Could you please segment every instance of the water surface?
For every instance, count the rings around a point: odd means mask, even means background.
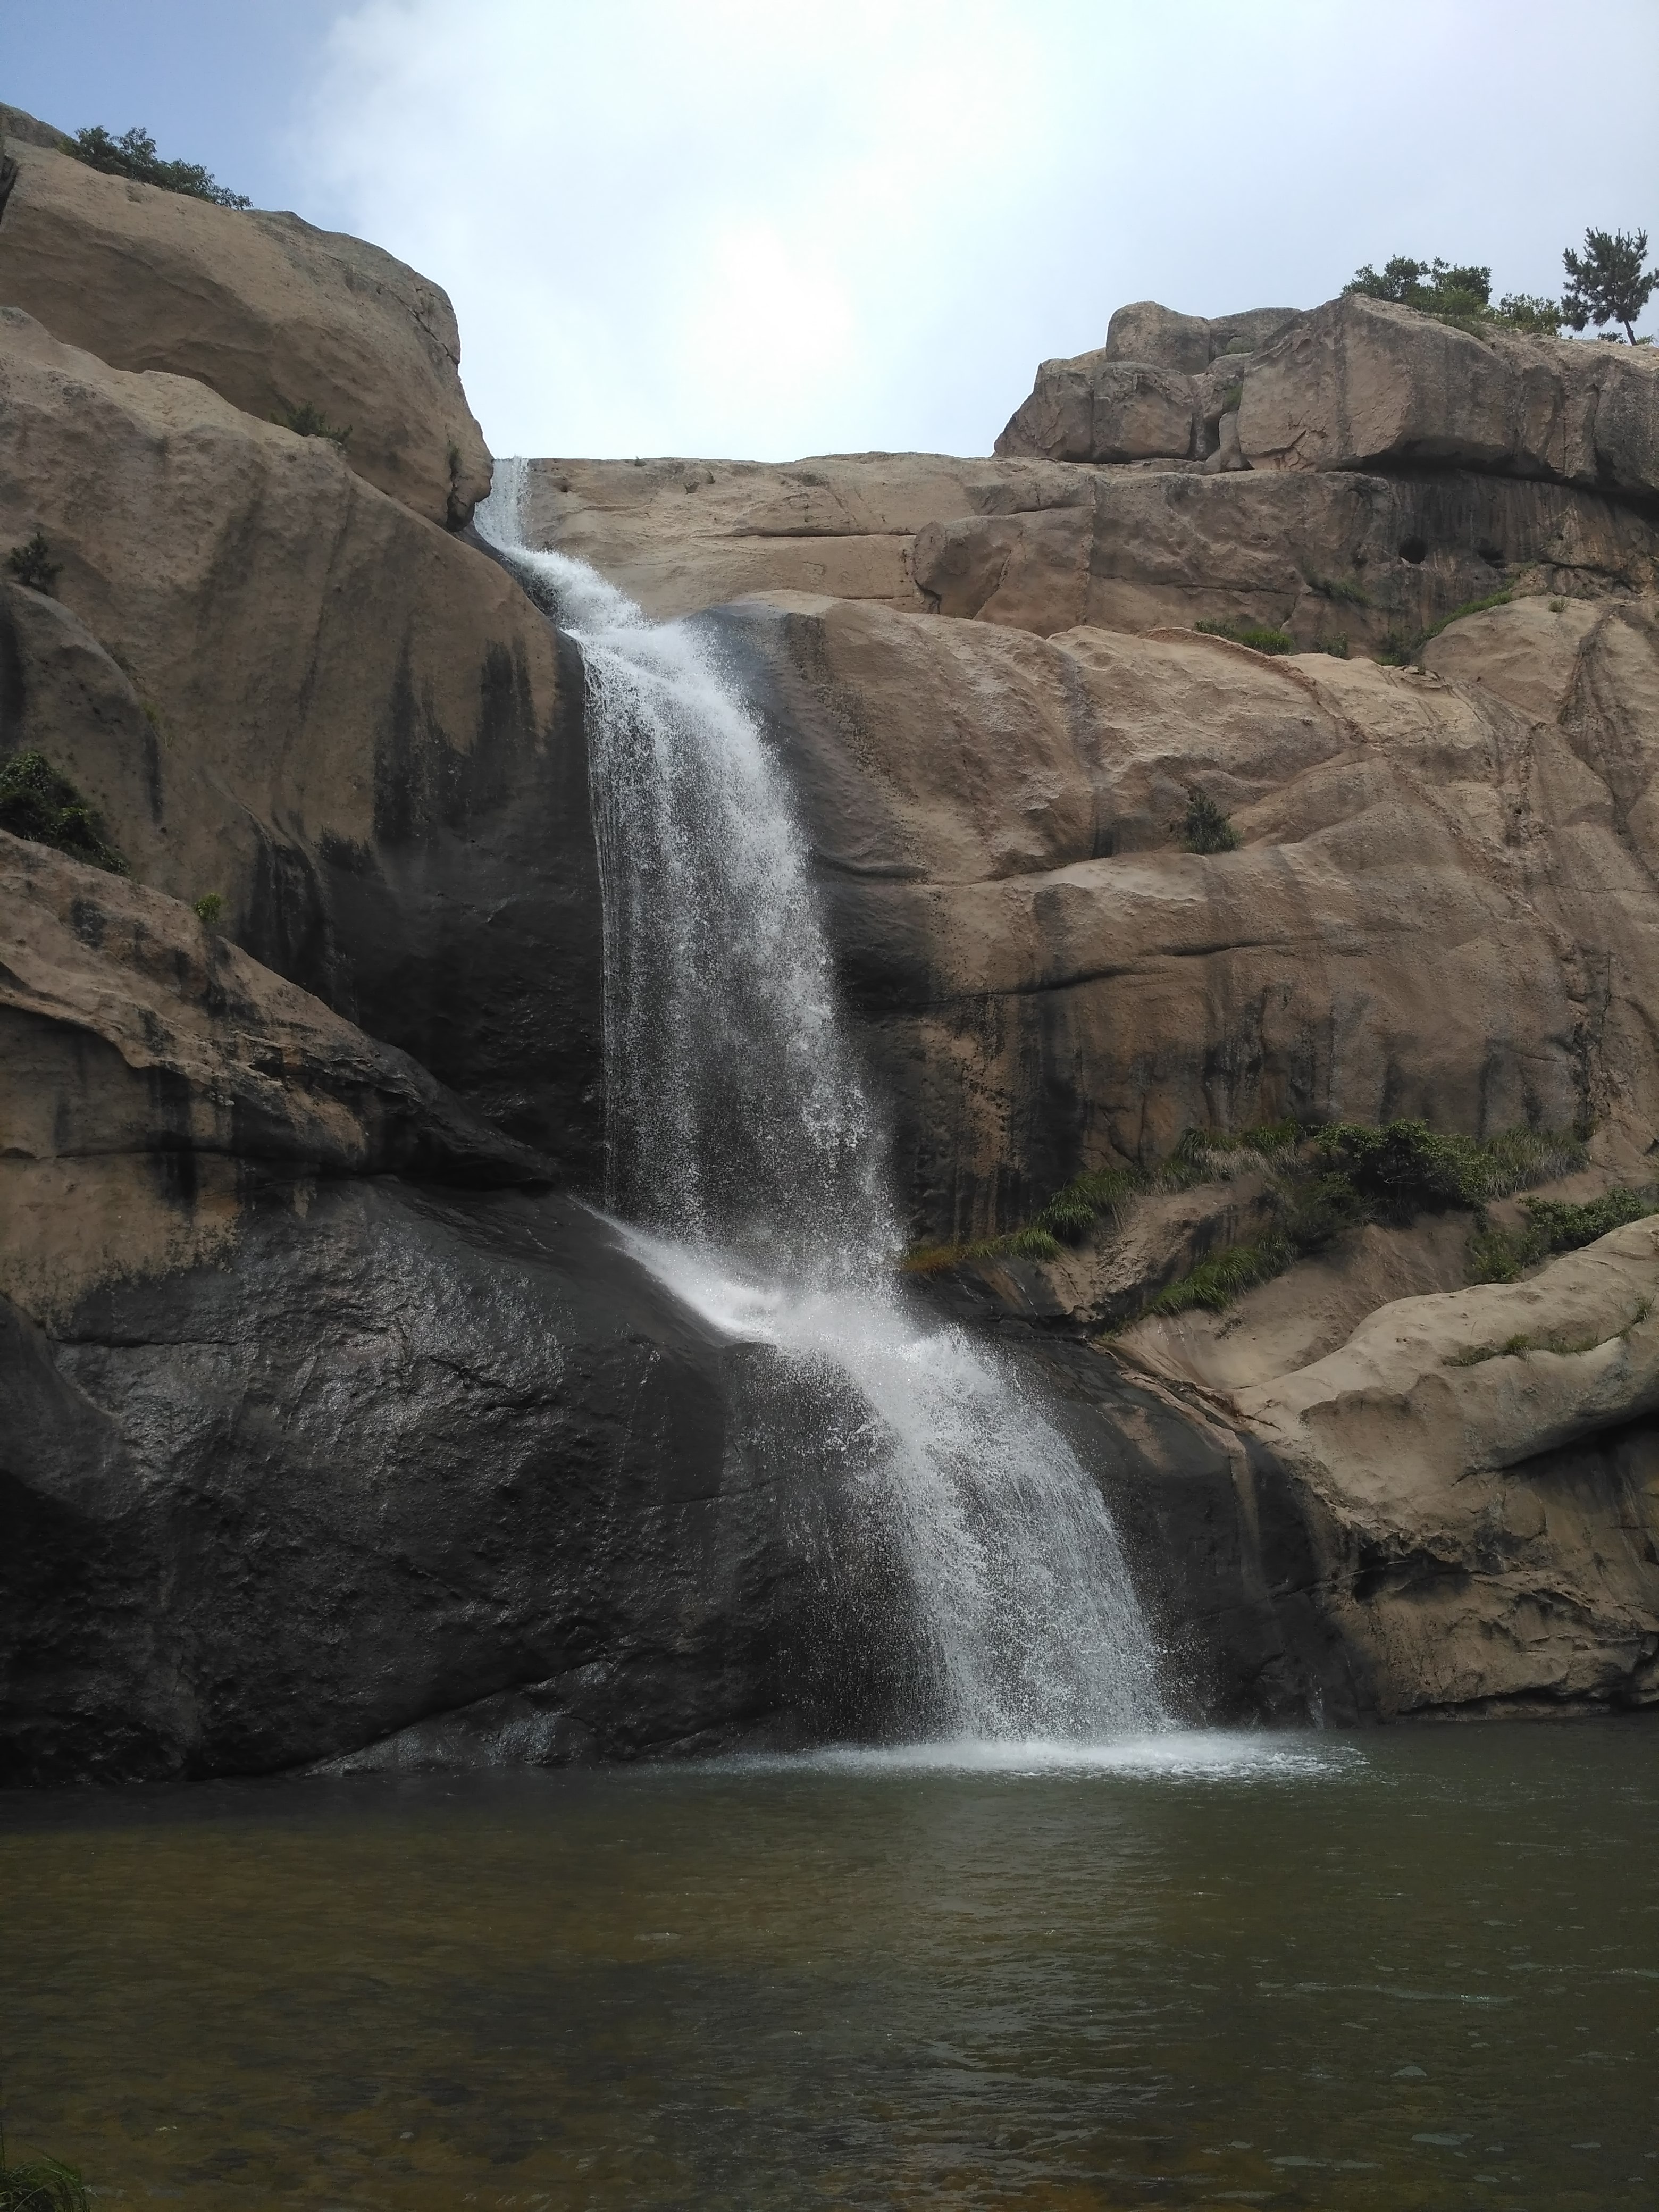
[[[1603,2211],[1659,2203],[1659,1730],[1635,1721],[1276,1738],[1169,1738],[1078,1765],[1064,1752],[931,1753],[924,1764],[853,1753],[796,1765],[410,1781],[245,1784],[93,1797],[0,1797],[0,1887],[8,1969],[0,2046],[11,2134],[78,2161],[107,2202],[409,2208],[538,2206],[623,2212],[908,2206],[1049,2212],[1156,2205]]]

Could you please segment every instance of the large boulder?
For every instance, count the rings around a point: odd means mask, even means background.
[[[1130,303],[1116,310],[1110,318],[1104,351],[1108,360],[1152,365],[1191,375],[1200,375],[1221,356],[1250,354],[1273,340],[1301,316],[1303,310],[1265,307],[1215,319],[1189,316],[1149,301]]]
[[[17,309],[0,309],[0,548],[43,529],[59,573],[52,596],[0,582],[0,750],[40,750],[94,802],[138,879],[186,901],[218,893],[228,935],[363,1027],[405,1049],[501,1121],[591,1181],[599,1158],[602,949],[581,724],[580,666],[498,564],[368,484],[329,443],[268,425],[186,377],[122,372],[57,341]]]
[[[1659,528],[1628,506],[1560,485],[1514,483],[1460,470],[1397,476],[1300,472],[1216,475],[1093,471],[1085,497],[1061,507],[936,521],[918,533],[911,559],[915,585],[936,611],[1053,634],[1082,624],[1129,631],[1216,618],[1287,628],[1302,647],[1343,641],[1354,650],[1410,641],[1458,609],[1523,581],[1528,591],[1577,598],[1640,593],[1659,578]]]
[[[5,136],[21,172],[0,222],[0,303],[22,308],[66,343],[84,349],[118,368],[194,377],[261,421],[308,406],[351,435],[343,449],[349,467],[386,492],[440,525],[460,526],[490,486],[491,461],[459,382],[459,333],[444,290],[380,249],[349,236],[320,231],[293,214],[233,210],[101,173],[52,148],[41,126],[20,133],[14,112]]]
[[[1042,456],[1054,460],[1121,462],[1162,457],[1185,459],[1194,451],[1199,399],[1193,378],[1178,371],[1114,359],[1105,350],[1040,364],[1032,395],[1020,406],[995,443],[998,456]]]
[[[1236,1395],[1237,1415],[1300,1482],[1320,1556],[1326,1613],[1369,1679],[1376,1709],[1385,1716],[1659,1703],[1659,1224],[1650,1219],[1620,1230],[1518,1285],[1480,1286],[1388,1304],[1364,1322],[1344,1346],[1308,1367]]]
[[[847,989],[896,1119],[895,1154],[917,1235],[943,1241],[1012,1227],[1080,1169],[1164,1158],[1188,1127],[1239,1127],[1285,1115],[1376,1121],[1415,1112],[1447,1128],[1618,1122],[1639,1151],[1656,1134],[1653,985],[1659,942],[1649,793],[1659,762],[1659,728],[1642,702],[1659,692],[1659,635],[1645,614],[1525,602],[1469,618],[1496,639],[1524,623],[1558,670],[1559,718],[1519,712],[1492,685],[1314,656],[1273,660],[1213,638],[1078,629],[1056,638],[780,595],[719,617],[783,738],[806,811]],[[1242,848],[1209,857],[1182,849],[1193,787],[1231,813]],[[1597,714],[1601,670],[1615,667],[1626,708],[1615,721]]]
[[[1237,431],[1243,455],[1254,470],[1319,470],[1449,465],[1577,485],[1646,501],[1659,493],[1659,362],[1650,349],[1528,337],[1492,329],[1475,334],[1402,307],[1350,293],[1295,325],[1253,362],[1244,377]]]
[[[1119,309],[1111,318],[1105,347],[1080,356],[1042,362],[1031,395],[1018,410],[995,442],[995,454],[1108,464],[1161,459],[1209,465],[1213,471],[1243,465],[1229,418],[1238,408],[1238,386],[1255,349],[1275,338],[1300,318],[1294,309],[1261,309],[1212,321],[1144,301]]]

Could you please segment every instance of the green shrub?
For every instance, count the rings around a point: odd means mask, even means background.
[[[1169,1317],[1195,1309],[1220,1312],[1247,1291],[1286,1271],[1296,1255],[1287,1239],[1275,1232],[1257,1242],[1227,1246],[1205,1258],[1186,1275],[1171,1283],[1144,1304],[1140,1315]]]
[[[1188,786],[1188,805],[1182,832],[1185,850],[1199,854],[1212,855],[1237,849],[1243,842],[1229,816],[1198,785]]]
[[[1364,606],[1371,605],[1370,595],[1364,585],[1356,580],[1323,578],[1310,571],[1304,571],[1304,578],[1310,590],[1319,596],[1340,603]]]
[[[230,209],[242,210],[252,206],[251,199],[219,185],[204,167],[179,161],[161,161],[153,135],[137,125],[116,139],[102,126],[88,126],[79,131],[72,140],[63,141],[64,150],[93,168]]]
[[[1345,660],[1350,658],[1350,643],[1346,633],[1339,633],[1324,636],[1316,636],[1311,642],[1311,651]]]
[[[48,543],[38,525],[28,541],[10,550],[7,562],[9,570],[16,581],[28,588],[50,595],[56,578],[61,571],[61,564],[50,561]]]
[[[1194,626],[1200,634],[1221,637],[1267,654],[1285,654],[1293,651],[1293,642],[1288,631],[1273,626],[1240,620],[1206,619],[1198,621]]]
[[[1231,385],[1221,394],[1219,404],[1220,410],[1223,414],[1237,411],[1242,403],[1243,384],[1242,380]]]
[[[1419,653],[1423,647],[1443,632],[1451,624],[1466,617],[1511,602],[1515,597],[1514,587],[1505,587],[1492,593],[1464,603],[1431,625],[1421,634],[1417,649]]]
[[[198,898],[193,903],[193,911],[203,924],[210,929],[216,928],[224,906],[224,899],[221,894],[210,892]]]
[[[38,750],[16,754],[0,763],[0,827],[15,836],[44,844],[112,872],[126,873],[125,860],[105,841],[99,817],[67,778],[54,770]]]
[[[1491,270],[1487,265],[1451,265],[1437,256],[1431,263],[1395,255],[1379,273],[1368,264],[1361,267],[1343,290],[1405,305],[1431,318],[1477,334],[1495,325],[1532,335],[1556,336],[1564,318],[1562,306],[1549,299],[1522,294],[1505,295],[1494,307],[1491,300]]]
[[[1468,1279],[1476,1282],[1506,1282],[1517,1280],[1525,1269],[1556,1254],[1582,1248],[1617,1228],[1659,1212],[1659,1187],[1650,1185],[1638,1189],[1618,1189],[1583,1203],[1526,1198],[1521,1202],[1528,1218],[1524,1227],[1510,1232],[1488,1224],[1483,1216],[1470,1241],[1468,1265]]]
[[[293,407],[283,406],[271,417],[272,422],[302,437],[320,437],[331,442],[343,451],[352,434],[352,425],[342,428],[330,424],[321,411],[309,400]]]

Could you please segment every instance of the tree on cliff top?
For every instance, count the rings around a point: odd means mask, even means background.
[[[1491,269],[1484,265],[1454,265],[1437,256],[1430,263],[1403,256],[1394,256],[1379,272],[1368,264],[1361,267],[1343,290],[1401,304],[1458,327],[1471,329],[1498,325],[1535,334],[1555,336],[1563,317],[1554,301],[1523,294],[1506,295],[1494,306],[1491,301]]]
[[[1659,283],[1659,269],[1643,271],[1648,243],[1646,231],[1612,234],[1587,228],[1583,255],[1566,248],[1563,258],[1569,282],[1562,306],[1563,319],[1576,331],[1583,331],[1588,322],[1599,327],[1613,321],[1621,325],[1631,344],[1638,343],[1633,326]]]
[[[117,139],[101,126],[88,126],[78,131],[73,140],[64,140],[64,150],[101,173],[120,175],[171,191],[204,199],[221,207],[242,210],[252,206],[251,199],[222,188],[203,166],[179,161],[161,161],[153,135],[136,125]]]

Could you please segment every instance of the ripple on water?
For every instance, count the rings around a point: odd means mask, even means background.
[[[1167,1730],[1091,1742],[1040,1738],[1013,1740],[964,1737],[884,1747],[830,1747],[786,1754],[744,1753],[719,1763],[723,1771],[747,1772],[912,1773],[927,1771],[1026,1778],[1044,1775],[1212,1780],[1298,1780],[1336,1778],[1365,1765],[1364,1754],[1353,1745],[1325,1741],[1310,1734],[1217,1730]]]

